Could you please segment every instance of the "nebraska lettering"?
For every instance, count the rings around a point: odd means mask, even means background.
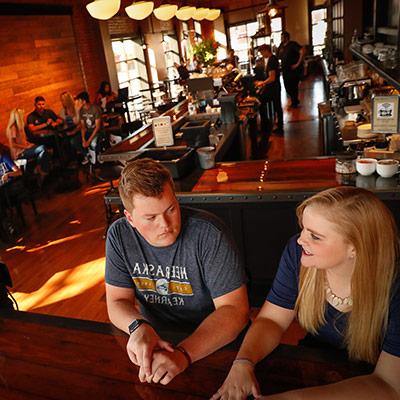
[[[145,301],[148,303],[153,304],[165,304],[171,306],[184,306],[185,303],[183,298],[174,296],[169,297],[167,296],[162,296],[155,294],[144,294]]]
[[[133,276],[147,276],[159,278],[173,279],[182,280],[188,280],[187,272],[186,271],[186,267],[182,267],[173,265],[174,266],[166,266],[164,267],[160,265],[156,266],[152,264],[141,263],[143,264],[135,263],[132,273]]]

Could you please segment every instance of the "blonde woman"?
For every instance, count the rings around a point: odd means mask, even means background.
[[[48,173],[50,166],[50,156],[45,146],[43,145],[35,145],[29,142],[28,141],[25,133],[24,114],[24,110],[17,108],[11,111],[6,130],[6,134],[8,138],[11,156],[13,160],[22,159],[35,160],[37,166],[36,171],[43,176]]]
[[[346,349],[350,359],[362,360],[376,365],[373,374],[361,376],[324,386],[308,388],[265,397],[269,400],[284,399],[400,399],[400,307],[399,246],[396,225],[390,212],[383,203],[370,192],[363,189],[347,187],[339,187],[324,191],[304,201],[296,210],[302,231],[300,235],[291,239],[285,248],[274,283],[260,312],[247,334],[225,382],[212,399],[246,399],[251,393],[257,398],[262,398],[254,372],[254,365],[270,353],[280,342],[282,335],[296,317],[313,338],[323,344]]]
[[[80,132],[80,118],[79,113],[80,107],[78,107],[73,97],[68,91],[61,93],[60,99],[62,106],[59,115],[63,119],[64,123],[64,130],[75,153],[79,153],[82,154],[83,152],[82,142]]]

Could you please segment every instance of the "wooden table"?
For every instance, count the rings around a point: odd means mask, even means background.
[[[234,346],[220,350],[204,359],[195,363],[166,386],[140,383],[137,376],[137,368],[129,360],[125,350],[127,336],[110,325],[101,323],[19,312],[4,314],[0,322],[0,398],[9,400],[20,399],[125,399],[165,399],[184,400],[207,399],[219,388],[225,378],[237,351]],[[257,366],[257,373],[263,393],[278,392],[294,388],[335,382],[344,378],[369,372],[370,368],[365,365],[350,363],[339,354],[296,346],[282,346]]]

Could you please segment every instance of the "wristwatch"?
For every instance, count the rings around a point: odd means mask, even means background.
[[[129,335],[130,335],[136,330],[144,323],[149,324],[150,326],[150,324],[147,320],[143,319],[136,319],[132,321],[132,322],[128,327]]]

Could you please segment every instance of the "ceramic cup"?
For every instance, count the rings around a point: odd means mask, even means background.
[[[377,172],[381,177],[385,178],[389,178],[396,174],[398,172],[399,166],[399,162],[398,160],[390,159],[387,159],[383,160],[379,160],[377,163],[376,168]]]
[[[364,176],[368,176],[373,174],[375,172],[376,168],[377,160],[372,158],[361,158],[356,160],[356,169],[358,173]]]

